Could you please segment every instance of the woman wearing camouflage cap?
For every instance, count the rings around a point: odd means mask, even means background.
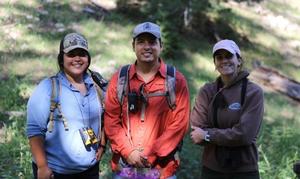
[[[213,57],[216,70],[219,72],[220,76],[213,82],[205,84],[199,91],[195,104],[191,114],[191,123],[192,127],[191,138],[195,144],[199,144],[204,146],[204,150],[202,160],[202,178],[205,179],[259,179],[258,164],[258,153],[256,145],[256,141],[263,116],[264,110],[264,106],[263,91],[259,86],[248,80],[249,73],[241,68],[243,64],[240,50],[236,43],[231,40],[221,40],[213,46]]]
[[[27,134],[33,158],[32,162],[34,178],[44,179],[45,178],[76,178],[99,179],[99,161],[104,151],[104,140],[101,140],[101,123],[102,105],[100,100],[101,92],[96,90],[96,86],[87,71],[91,61],[90,55],[88,51],[88,44],[86,39],[81,35],[77,33],[69,33],[61,40],[57,62],[60,70],[55,76],[42,80],[33,93],[28,102],[27,111]]]

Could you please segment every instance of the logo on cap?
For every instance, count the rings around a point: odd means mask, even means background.
[[[144,30],[151,30],[151,26],[148,22],[144,24],[143,27]]]
[[[76,48],[81,48],[87,51],[88,51],[88,44],[85,38],[79,34],[75,33],[71,33],[71,34],[66,35],[64,39],[63,46],[64,47],[63,50],[66,54],[67,53],[72,50]]]
[[[156,24],[149,22],[145,22],[140,24],[139,24],[134,28],[133,33],[133,38],[134,38],[143,33],[149,33],[153,35],[158,38],[162,38],[161,37],[160,27]]]

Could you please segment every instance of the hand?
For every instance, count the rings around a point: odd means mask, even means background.
[[[198,127],[193,126],[191,127],[192,131],[190,135],[192,140],[195,144],[199,144],[204,140],[205,134],[206,132],[202,129]]]
[[[141,168],[145,167],[141,159],[141,152],[140,152],[137,150],[133,150],[129,155],[127,159],[126,158],[127,163],[136,167]]]
[[[99,161],[100,161],[105,151],[105,148],[103,147],[99,147],[96,153],[96,160]]]
[[[51,169],[47,166],[43,167],[39,167],[37,171],[37,175],[38,179],[54,179],[54,175]]]

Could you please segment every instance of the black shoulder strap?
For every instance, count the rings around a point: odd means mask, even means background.
[[[213,125],[215,128],[219,128],[219,126],[217,120],[218,119],[217,115],[218,109],[218,105],[216,101],[216,99],[213,103]]]
[[[167,64],[167,75],[173,77],[175,77],[175,67]]]
[[[248,79],[246,78],[244,78],[242,82],[241,97],[241,105],[242,107],[245,101],[245,97],[247,88]]]
[[[219,103],[218,97],[219,99],[218,95],[222,95],[221,94],[217,92],[219,92],[219,91],[224,85],[221,80],[222,79],[218,79],[217,82],[217,88],[216,93],[218,93],[213,102],[213,123],[214,127],[218,128],[219,126],[217,120],[217,113],[219,106],[218,101]]]

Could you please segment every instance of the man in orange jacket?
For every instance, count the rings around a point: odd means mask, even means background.
[[[120,70],[114,74],[111,80],[106,94],[105,113],[105,131],[110,142],[113,153],[111,164],[114,174],[114,178],[135,178],[139,177],[150,178],[176,178],[175,174],[180,162],[174,155],[177,151],[177,147],[182,140],[188,128],[190,110],[189,97],[189,92],[186,80],[180,72],[174,69],[175,95],[175,105],[170,106],[170,96],[174,96],[167,89],[170,84],[167,84],[168,74],[168,65],[164,63],[160,56],[162,49],[161,33],[159,25],[149,22],[145,22],[136,26],[133,32],[133,39],[132,46],[137,58],[135,62],[128,67],[125,83],[126,88],[121,103],[118,97],[121,91],[118,91],[120,84]]]

